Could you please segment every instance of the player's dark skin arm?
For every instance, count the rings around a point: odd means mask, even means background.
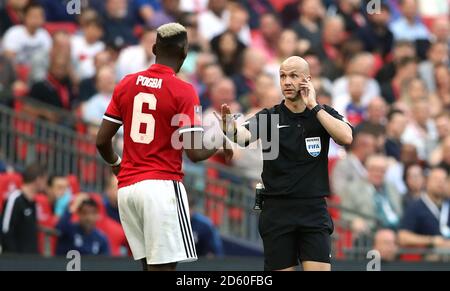
[[[219,149],[215,148],[216,149],[210,149],[204,148],[198,149],[194,149],[194,140],[203,140],[203,132],[187,132],[183,134],[183,146],[187,156],[192,162],[196,163],[201,161],[206,160],[215,154]],[[231,144],[226,140],[227,144],[224,147],[225,160],[228,162],[232,159],[233,153],[231,148]]]
[[[99,152],[102,157],[107,163],[112,164],[116,162],[119,157],[114,151],[112,143],[112,139],[119,129],[121,125],[107,120],[103,119],[99,130],[97,134],[96,142],[96,146]],[[112,167],[113,172],[117,175],[120,170],[120,165],[116,167]]]

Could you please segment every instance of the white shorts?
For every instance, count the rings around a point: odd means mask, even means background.
[[[186,191],[182,183],[169,180],[145,180],[118,190],[118,202],[120,219],[134,258],[136,260],[140,260],[146,258],[147,264],[151,265],[195,261],[197,258],[190,219],[189,209]]]

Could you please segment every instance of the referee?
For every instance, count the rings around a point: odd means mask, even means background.
[[[231,140],[242,146],[246,146],[257,139],[261,139],[264,159],[262,178],[264,185],[264,202],[259,222],[259,231],[263,241],[266,270],[294,270],[300,260],[303,270],[318,270],[327,271],[331,270],[330,260],[331,246],[330,236],[334,228],[332,220],[328,213],[325,197],[329,194],[328,167],[328,152],[330,137],[339,145],[348,145],[352,143],[352,127],[344,121],[342,116],[331,107],[317,104],[316,95],[311,79],[308,63],[302,58],[296,56],[285,59],[280,68],[280,85],[285,98],[280,104],[268,109],[263,109],[239,127],[231,116],[230,108],[224,103],[221,108],[221,117],[217,116],[224,132]],[[268,158],[267,149],[277,146],[279,151],[276,157]]]

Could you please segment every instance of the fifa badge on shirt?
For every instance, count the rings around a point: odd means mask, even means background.
[[[306,138],[305,140],[306,148],[308,152],[312,157],[318,157],[321,151],[321,141],[320,137],[312,137],[310,138]]]

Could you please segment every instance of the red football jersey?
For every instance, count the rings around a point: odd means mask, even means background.
[[[172,140],[180,141],[179,134],[189,131],[202,131],[201,122],[196,113],[200,113],[199,99],[192,85],[177,78],[174,71],[169,67],[155,63],[148,70],[126,76],[116,87],[103,119],[124,125],[124,147],[120,173],[118,177],[119,187],[124,187],[148,179],[171,180],[181,181],[183,177],[182,166],[182,149],[179,142],[176,146],[172,146]]]

